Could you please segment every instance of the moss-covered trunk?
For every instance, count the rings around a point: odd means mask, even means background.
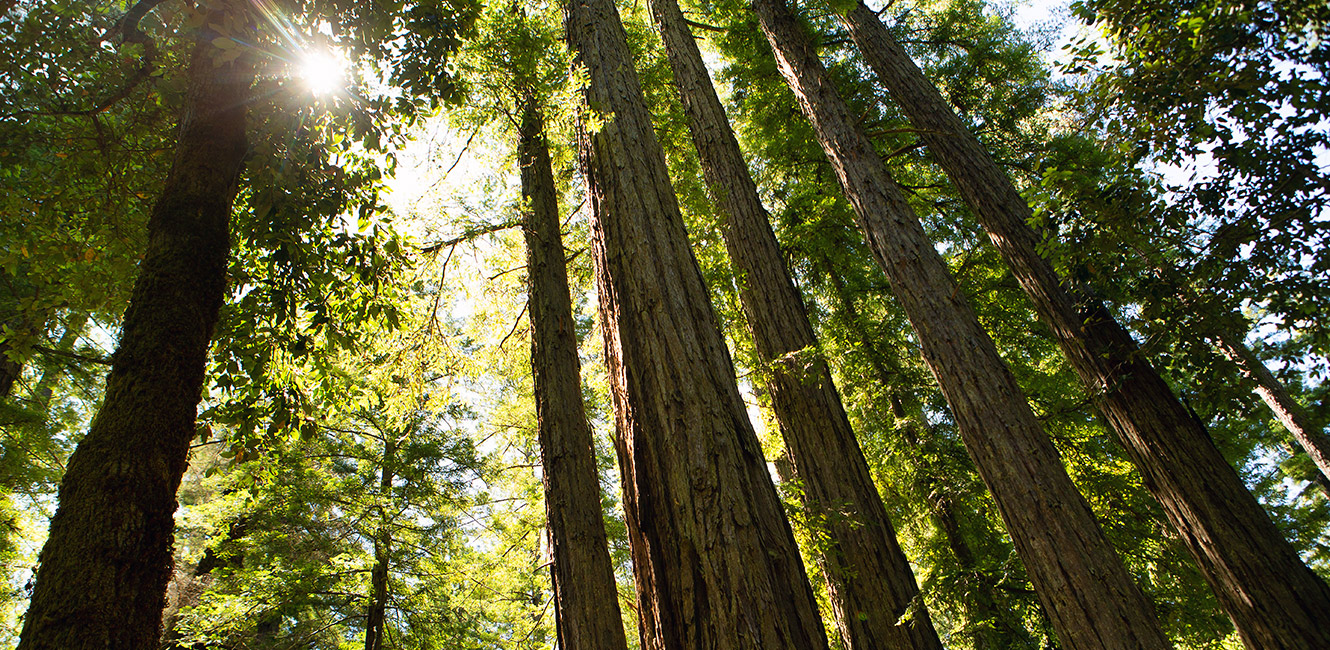
[[[166,585],[171,573],[175,494],[184,471],[204,378],[204,368],[211,335],[224,295],[229,244],[229,219],[246,150],[246,102],[255,73],[248,56],[223,63],[207,39],[196,45],[189,69],[189,85],[173,165],[148,223],[148,244],[128,307],[103,402],[87,434],[70,459],[59,493],[59,505],[43,550],[19,646],[23,650],[139,650],[157,645]],[[225,4],[228,14],[212,16],[215,23],[245,23],[240,4]]]

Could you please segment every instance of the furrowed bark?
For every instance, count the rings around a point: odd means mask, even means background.
[[[1063,285],[1050,264],[1037,251],[1038,238],[1028,224],[1033,212],[1011,182],[871,10],[859,2],[842,18],[868,63],[917,128],[934,158],[939,162],[987,231],[1062,349],[1164,510],[1247,645],[1257,648],[1289,648],[1330,647],[1330,627],[1323,624],[1330,609],[1330,588],[1303,563],[1212,442],[1202,423],[1189,412],[1146,359],[1129,333],[1095,300]]]
[[[53,517],[18,648],[25,650],[139,650],[156,646],[170,571],[175,494],[185,468],[203,381],[206,354],[225,288],[229,238],[229,218],[246,149],[245,108],[255,71],[249,55],[219,64],[219,51],[205,38],[195,48],[189,70],[189,89],[171,170],[150,218],[148,245],[125,317],[121,338],[107,382],[104,401],[87,434],[70,459],[59,493],[59,508]],[[227,4],[226,15],[214,15],[211,23],[244,23],[243,5]]]
[[[850,650],[942,648],[911,568],[900,547],[824,359],[821,355],[801,297],[789,274],[766,212],[695,42],[675,0],[651,0],[651,10],[664,44],[713,204],[718,213],[727,251],[739,274],[740,297],[758,355],[765,365],[766,387],[795,472],[802,483],[803,504],[813,519],[824,523],[832,543],[819,556],[840,635]]]
[[[1038,423],[1015,380],[959,292],[908,203],[830,82],[805,33],[783,0],[754,0],[752,5],[777,58],[778,67],[811,123],[852,205],[874,256],[885,272],[916,333],[926,361],[950,404],[967,448],[993,497],[1063,645],[1076,649],[1168,648],[1148,601],[1134,583],[1104,537],[1086,503],[1068,477],[1055,448]]]
[[[825,650],[827,641],[807,577],[736,384],[734,370],[689,243],[615,7],[610,0],[571,0],[565,7],[566,35],[577,66],[586,70],[585,107],[579,123],[578,145],[592,213],[592,250],[617,432],[616,442],[624,488],[624,503],[637,583],[643,647],[652,650],[684,648]]]
[[[558,647],[571,649],[625,650],[626,640],[604,525],[593,436],[583,408],[578,351],[561,233],[556,189],[541,116],[535,99],[528,93],[523,102],[518,148],[526,213],[524,233],[527,247],[528,305],[532,327],[532,361],[547,517],[554,560],[551,571],[556,613]]]

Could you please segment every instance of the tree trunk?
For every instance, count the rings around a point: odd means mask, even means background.
[[[1019,192],[873,13],[860,1],[843,19],[869,64],[912,121],[935,159],[940,163],[978,217],[1091,394],[1186,545],[1248,646],[1263,648],[1330,647],[1330,626],[1321,624],[1330,607],[1330,587],[1306,567],[1214,445],[1203,425],[1193,417],[1144,357],[1132,337],[1103,306],[1083,295],[1074,297],[1060,282],[1051,265],[1037,253],[1038,238],[1027,222],[1034,216]]]
[[[1322,477],[1330,478],[1330,436],[1313,426],[1305,411],[1293,398],[1284,386],[1244,342],[1241,337],[1228,331],[1219,330],[1212,333],[1211,339],[1216,348],[1237,365],[1242,375],[1255,384],[1257,393],[1314,462]]]
[[[571,0],[566,6],[566,34],[577,65],[586,69],[585,112],[579,122],[579,152],[592,212],[592,248],[617,432],[616,442],[624,488],[624,504],[638,592],[643,647],[652,650],[685,648],[818,650],[827,648],[826,637],[801,559],[737,387],[734,370],[689,243],[615,7],[610,0]]]
[[[996,584],[981,571],[978,559],[962,527],[956,504],[944,495],[949,488],[939,477],[944,475],[931,466],[924,449],[924,436],[920,434],[920,427],[931,437],[935,437],[922,413],[907,409],[901,393],[896,387],[900,381],[866,331],[864,320],[844,282],[828,262],[827,266],[838,309],[846,320],[853,342],[864,351],[876,379],[887,391],[886,400],[902,436],[915,455],[916,481],[915,494],[927,495],[929,508],[960,569],[976,577],[985,576],[982,581],[963,595],[967,617],[965,634],[970,637],[975,650],[1010,650],[1035,647],[1036,643],[1017,613],[997,605]],[[982,532],[994,539],[999,534],[985,522]]]
[[[945,266],[898,187],[830,82],[805,33],[783,0],[754,0],[753,6],[776,55],[778,67],[811,122],[849,200],[871,248],[915,330],[925,358],[948,400],[967,448],[995,500],[1015,544],[1064,644],[1076,649],[1168,648],[1148,601],[1134,583],[1104,537],[1086,503],[1068,477],[1055,448],[1038,423],[1015,380],[950,277]]]
[[[524,232],[527,248],[528,308],[532,325],[532,362],[547,517],[554,563],[551,570],[559,649],[625,650],[626,640],[604,525],[593,436],[583,408],[577,338],[575,333],[555,185],[542,120],[536,101],[529,92],[523,100],[519,147],[523,197],[527,211]]]
[[[910,566],[901,549],[826,364],[820,353],[800,294],[791,279],[766,212],[693,37],[675,0],[653,0],[650,7],[662,37],[714,207],[718,212],[727,251],[738,272],[741,301],[763,369],[775,414],[796,474],[803,483],[803,504],[812,519],[824,523],[832,543],[819,555],[840,634],[850,650],[941,648]]]
[[[7,341],[0,342],[0,399],[7,398],[11,393],[16,382],[22,371],[22,366],[10,358],[8,354],[10,347]]]
[[[129,305],[102,404],[89,431],[72,456],[60,489],[59,506],[50,526],[19,646],[23,650],[136,650],[157,646],[166,585],[170,576],[175,493],[184,472],[202,386],[209,342],[225,290],[230,214],[246,149],[245,108],[255,68],[247,55],[223,64],[217,60],[218,51],[206,37],[195,47],[189,71],[190,84],[172,167],[148,224],[149,241]],[[245,23],[242,5],[227,2],[225,15],[213,14],[210,24]]]
[[[374,539],[375,563],[371,571],[371,590],[366,616],[365,650],[383,650],[385,619],[388,597],[388,581],[392,540],[391,525],[386,510],[391,504],[392,490],[395,473],[397,442],[391,429],[378,428],[384,435],[384,444],[379,491],[379,528]]]

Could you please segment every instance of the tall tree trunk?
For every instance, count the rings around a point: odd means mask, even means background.
[[[886,400],[903,438],[914,453],[916,480],[915,493],[925,495],[932,515],[960,569],[974,576],[983,576],[978,559],[962,527],[956,504],[945,495],[948,489],[926,456],[921,428],[930,437],[935,437],[921,412],[908,410],[901,392],[897,387],[901,382],[876,345],[866,333],[866,323],[844,281],[827,261],[827,266],[838,310],[851,334],[852,342],[864,352],[874,377],[887,391]],[[967,617],[966,626],[975,650],[1013,650],[1019,648],[1033,648],[1036,644],[1016,612],[998,606],[994,581],[985,579],[963,595]],[[986,524],[981,531],[993,539],[999,534]]]
[[[388,428],[380,427],[379,431],[385,435],[379,490],[379,528],[373,540],[375,563],[371,571],[371,590],[366,616],[364,650],[382,650],[384,641],[385,619],[388,597],[388,582],[392,541],[391,526],[386,510],[391,506],[392,489],[395,476],[397,441],[393,436],[395,432]]]
[[[834,88],[800,25],[783,0],[753,0],[753,6],[776,55],[778,67],[810,121],[850,201],[870,247],[917,334],[926,361],[950,404],[967,448],[995,500],[1018,551],[1062,641],[1074,650],[1168,647],[1149,602],[1134,583],[1098,527],[1089,508],[1068,477],[1055,448],[1038,423],[1015,380],[948,273],[947,269],[898,187]]]
[[[617,431],[616,442],[624,488],[624,503],[638,591],[643,647],[652,650],[684,648],[817,650],[827,648],[826,636],[800,556],[736,384],[734,369],[692,252],[614,4],[609,0],[571,0],[566,6],[566,34],[577,65],[586,69],[585,106],[595,113],[594,125],[585,115],[579,124],[579,152],[592,212],[592,249]]]
[[[527,212],[524,233],[527,247],[528,305],[532,327],[532,362],[548,524],[554,561],[551,570],[557,626],[558,647],[572,649],[625,650],[626,640],[605,530],[593,437],[583,406],[577,340],[574,327],[556,191],[541,115],[536,100],[529,91],[523,101],[519,144],[522,190]]]
[[[767,381],[766,385],[795,473],[803,483],[803,504],[813,518],[825,522],[831,543],[819,556],[839,631],[849,650],[942,648],[923,602],[912,570],[901,549],[826,364],[821,355],[800,294],[791,279],[770,222],[693,37],[675,0],[652,0],[651,9],[662,38],[715,209],[719,214],[725,246],[740,276],[740,298]]]
[[[1305,410],[1294,400],[1285,387],[1245,343],[1241,336],[1227,330],[1217,329],[1211,333],[1210,339],[1217,349],[1237,365],[1242,375],[1255,384],[1255,391],[1261,398],[1314,462],[1322,479],[1330,479],[1330,438],[1324,431],[1313,426]]]
[[[175,494],[184,471],[203,382],[207,349],[225,290],[230,214],[246,149],[245,108],[255,71],[249,55],[224,63],[207,37],[195,46],[189,70],[189,88],[173,165],[148,223],[149,241],[125,317],[120,342],[107,383],[104,401],[87,434],[70,459],[39,567],[19,646],[23,650],[137,650],[157,645],[166,585],[170,575]],[[228,2],[211,17],[210,24],[245,24],[244,5]]]
[[[911,120],[936,160],[942,165],[999,250],[1143,476],[1147,488],[1156,496],[1247,645],[1262,648],[1330,647],[1330,627],[1322,624],[1330,606],[1330,588],[1301,561],[1293,547],[1287,542],[1214,445],[1203,425],[1188,411],[1145,358],[1132,338],[1100,303],[1064,289],[1051,265],[1037,253],[1038,238],[1028,224],[1033,212],[1010,181],[870,9],[860,1],[843,18],[868,63]]]

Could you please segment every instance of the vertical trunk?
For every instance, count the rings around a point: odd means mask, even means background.
[[[1323,478],[1330,478],[1330,436],[1313,426],[1306,413],[1288,392],[1284,386],[1244,342],[1241,337],[1229,331],[1214,331],[1211,337],[1213,343],[1223,354],[1237,365],[1242,375],[1255,384],[1257,393],[1305,451],[1312,459]]]
[[[831,541],[820,558],[840,634],[849,650],[942,648],[911,569],[901,549],[824,360],[816,353],[817,343],[798,290],[793,283],[757,191],[693,37],[675,0],[652,0],[651,8],[668,56],[713,203],[720,216],[726,249],[740,276],[740,297],[759,357],[764,364],[771,401],[795,472],[803,484],[804,506],[814,518],[824,521]]]
[[[651,650],[683,648],[824,650],[828,643],[799,554],[738,390],[732,365],[688,240],[615,7],[610,0],[571,0],[566,6],[566,34],[577,65],[586,69],[585,106],[596,114],[594,127],[584,115],[579,125],[579,151],[592,211],[592,248],[617,432],[616,443],[624,486],[624,504],[638,588],[643,646]]]
[[[379,490],[379,527],[374,540],[375,563],[371,571],[371,591],[366,617],[365,650],[382,650],[388,595],[388,580],[392,539],[390,523],[387,514],[387,508],[391,507],[392,489],[395,476],[394,468],[396,462],[397,440],[393,438],[391,429],[379,428],[385,435]]]
[[[254,74],[248,55],[224,64],[216,60],[217,51],[206,38],[196,45],[189,70],[190,84],[172,168],[149,221],[149,241],[129,305],[101,407],[85,437],[72,456],[60,489],[59,507],[51,523],[19,645],[22,650],[134,650],[156,646],[166,587],[172,568],[171,554],[175,493],[184,471],[203,380],[207,349],[225,289],[230,214],[246,149],[245,105]],[[213,24],[244,23],[242,5],[225,3],[229,16],[213,15]]]
[[[981,222],[1080,377],[1181,537],[1248,646],[1264,648],[1330,647],[1330,627],[1319,623],[1330,609],[1330,587],[1306,567],[1214,445],[1204,427],[1187,410],[1142,354],[1129,333],[1098,303],[1065,290],[1051,265],[1037,253],[1037,236],[1027,224],[1033,213],[1010,181],[873,13],[860,1],[843,18],[869,64],[918,129],[934,158],[941,164]]]
[[[593,438],[583,407],[577,341],[573,321],[555,185],[540,112],[530,92],[523,100],[519,147],[522,188],[527,213],[524,231],[527,246],[528,300],[532,329],[532,362],[548,524],[554,561],[551,570],[559,647],[571,649],[625,650],[626,641],[605,530]]]
[[[1015,544],[1063,642],[1076,650],[1168,647],[1148,601],[1134,583],[1104,537],[1086,503],[1068,477],[1055,448],[1038,423],[1015,380],[954,283],[907,202],[830,82],[805,33],[783,0],[753,0],[753,6],[776,55],[778,67],[810,121],[853,207],[869,245],[915,330],[925,358],[951,406],[967,448],[995,500]]]

